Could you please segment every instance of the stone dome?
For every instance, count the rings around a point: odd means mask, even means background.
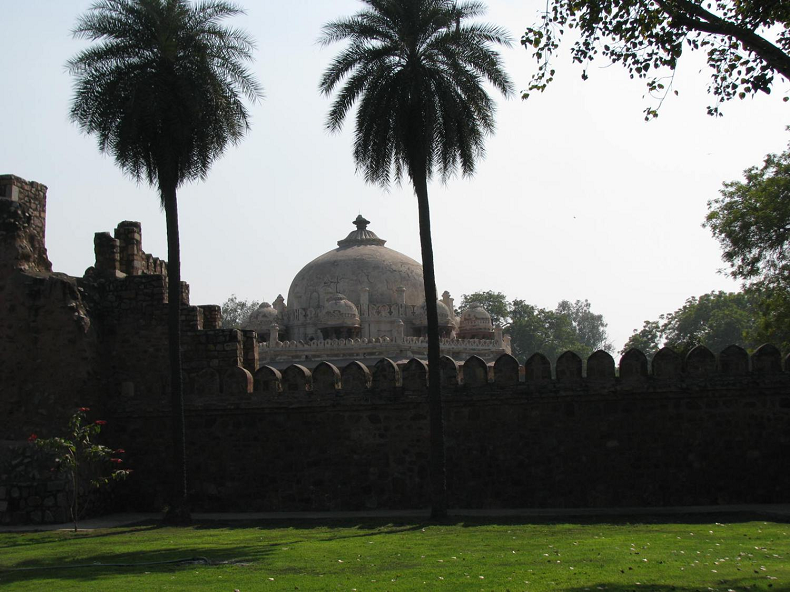
[[[319,322],[319,327],[360,327],[360,317],[357,308],[343,294],[335,294],[328,297],[325,302],[321,314]]]
[[[243,328],[248,329],[255,330],[259,335],[268,334],[272,323],[276,322],[278,313],[269,302],[262,302],[255,311],[251,313]]]
[[[440,300],[437,303],[437,310],[438,322],[440,326],[454,326],[453,318],[447,306]],[[420,306],[419,322],[420,326],[427,327],[427,319],[426,304],[424,303]]]
[[[462,337],[486,337],[493,334],[493,325],[491,317],[479,303],[474,303],[461,313],[459,332]]]
[[[359,215],[353,224],[358,228],[338,243],[338,248],[324,254],[307,264],[295,277],[289,289],[287,305],[289,310],[304,308],[318,309],[323,306],[328,294],[344,293],[350,301],[358,303],[363,302],[362,291],[368,289],[368,302],[371,306],[398,303],[398,288],[405,287],[405,304],[418,306],[425,302],[422,266],[410,257],[384,246],[386,241],[367,229],[368,221]]]

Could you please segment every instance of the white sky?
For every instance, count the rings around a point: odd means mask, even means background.
[[[560,299],[589,299],[595,312],[603,314],[617,349],[643,321],[679,308],[687,297],[720,289],[737,290],[737,284],[716,272],[723,266],[718,245],[702,225],[708,200],[716,198],[723,181],[740,179],[742,170],[787,146],[788,107],[781,100],[788,86],[774,88],[774,94],[725,104],[723,119],[706,116],[708,72],[700,56],[684,55],[674,83],[681,96],[666,99],[657,121],[644,123],[642,111],[649,104],[643,81],[631,80],[621,67],[596,64],[587,83],[580,80],[581,68],[570,63],[567,45],[557,62],[557,79],[545,94],[498,101],[497,132],[487,143],[487,154],[474,177],[429,186],[438,292],[449,290],[458,303],[462,294],[490,288],[539,306],[554,308]],[[279,293],[286,295],[292,278],[308,261],[329,250],[352,229],[351,221],[361,212],[388,246],[420,260],[416,199],[407,185],[386,190],[365,184],[351,159],[352,119],[343,134],[331,135],[323,128],[330,101],[316,91],[320,74],[341,46],[322,48],[316,43],[322,24],[360,9],[357,0],[244,1],[248,15],[234,22],[250,31],[259,44],[253,69],[265,89],[266,99],[252,108],[252,129],[246,139],[215,164],[206,182],[187,185],[179,193],[183,278],[191,284],[192,304],[220,303],[233,293],[242,298],[272,301]],[[72,84],[63,64],[85,44],[71,38],[70,31],[90,0],[3,0],[0,51],[2,133],[0,171],[48,185],[47,248],[55,270],[79,276],[93,263],[93,233],[112,230],[122,220],[142,221],[144,251],[166,259],[165,223],[156,192],[129,179],[67,120]],[[535,22],[543,0],[489,0],[486,20],[508,28],[513,36],[513,49],[502,52],[517,90],[525,89],[535,66],[518,42],[525,27]]]

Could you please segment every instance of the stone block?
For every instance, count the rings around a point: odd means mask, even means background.
[[[565,381],[580,380],[582,377],[582,360],[577,354],[571,351],[567,351],[560,355],[556,364],[556,376],[558,380]]]
[[[551,380],[552,377],[551,364],[547,357],[540,353],[535,353],[526,361],[524,366],[525,370],[525,379],[527,382],[536,381],[544,381]]]
[[[227,370],[223,376],[223,394],[232,396],[237,395],[244,395],[253,391],[253,377],[246,369],[239,367],[232,367]]]
[[[479,356],[472,356],[463,363],[463,383],[466,388],[476,388],[488,385],[488,366]]]
[[[506,388],[518,385],[519,381],[519,364],[514,356],[507,354],[503,354],[494,362],[494,382],[498,388]]]

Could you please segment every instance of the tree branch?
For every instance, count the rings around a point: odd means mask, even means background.
[[[749,29],[722,18],[698,5],[686,0],[655,0],[656,4],[680,27],[717,35],[731,37],[742,43],[744,47],[756,54],[769,66],[790,81],[790,56],[769,41]]]

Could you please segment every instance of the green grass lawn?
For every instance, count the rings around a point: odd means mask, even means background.
[[[668,517],[625,520],[580,520],[553,522],[539,520],[471,519],[449,525],[413,522],[391,523],[384,521],[327,521],[303,523],[203,523],[187,528],[165,528],[153,524],[85,532],[0,533],[0,590],[79,591],[217,590],[247,592],[261,590],[489,590],[493,591],[590,590],[719,591],[738,590],[790,591],[790,525],[729,515],[725,517]],[[141,565],[192,557],[204,557],[211,563]],[[99,566],[99,564],[139,564],[134,566]]]

